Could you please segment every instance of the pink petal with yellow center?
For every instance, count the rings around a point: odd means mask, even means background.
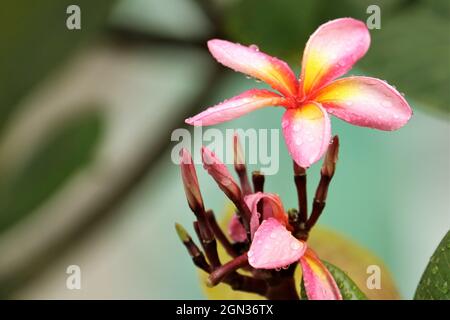
[[[284,225],[274,218],[270,218],[263,221],[254,236],[248,255],[248,260],[250,265],[255,268],[262,269],[273,269],[285,267],[292,263],[297,262],[302,256],[307,248],[306,243],[297,239],[288,231]]]
[[[291,156],[299,166],[306,168],[321,158],[327,149],[331,138],[331,127],[329,118],[325,110],[317,103],[309,102],[296,109],[288,109],[285,113],[282,120],[282,125],[284,137],[287,145],[288,150]]]
[[[314,98],[314,100],[320,102],[328,112],[350,123],[355,125],[385,130],[395,130],[406,124],[412,115],[412,111],[408,103],[396,89],[385,82],[375,78],[356,76],[336,80],[320,90]]]
[[[328,270],[313,251],[309,247],[300,259],[304,285],[308,299],[313,300],[342,300],[342,296],[338,287],[334,279]]]
[[[249,47],[223,40],[213,39],[208,42],[208,47],[211,53],[218,62],[236,71],[244,73],[265,82],[286,96],[295,95],[298,89],[298,82],[293,72],[287,64],[283,61],[259,51],[256,46],[249,46]]]
[[[265,220],[271,217],[275,218],[282,224],[286,226],[288,225],[288,220],[283,207],[281,200],[277,194],[258,192],[253,194],[247,195],[244,200],[246,204],[252,213],[250,223],[250,229],[252,237],[258,228],[260,224],[260,219]],[[262,212],[258,212],[258,205],[262,203]]]
[[[246,231],[244,227],[239,220],[239,219],[235,213],[232,217],[228,226],[228,231],[231,238],[234,242],[243,242],[247,240],[247,236]]]
[[[268,106],[278,106],[287,105],[287,100],[279,95],[267,90],[251,89],[237,96],[223,102],[215,106],[211,107],[200,113],[192,117],[185,120],[186,123],[197,126],[203,126],[212,125],[231,120],[237,118],[250,112]]]
[[[302,68],[300,89],[302,94],[307,96],[338,77],[343,75],[351,69],[355,62],[361,58],[368,50],[370,43],[370,34],[365,24],[361,21],[350,18],[342,18],[330,21],[322,25],[312,34],[307,43],[304,52],[302,63]]]

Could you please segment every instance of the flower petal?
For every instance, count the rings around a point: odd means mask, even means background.
[[[237,96],[223,102],[215,106],[209,108],[193,117],[186,119],[185,122],[192,125],[199,126],[203,126],[212,125],[231,120],[237,118],[250,112],[268,106],[287,105],[287,100],[279,95],[267,90],[251,89]]]
[[[306,168],[321,158],[324,153],[327,149],[331,138],[331,126],[329,118],[326,112],[318,103],[310,102],[296,109],[290,109],[285,112],[282,121],[283,132],[288,149],[291,156],[299,166]]]
[[[249,46],[249,47],[223,40],[213,39],[208,42],[208,47],[211,53],[218,62],[236,71],[244,73],[265,82],[283,94],[287,96],[295,95],[297,93],[298,83],[294,73],[285,62],[261,52],[256,46]]]
[[[286,228],[286,227],[277,220],[273,218],[268,218],[270,219],[264,220],[256,232],[248,253],[248,260],[250,265],[255,268],[262,269],[272,269],[284,267],[299,260],[305,252],[307,246],[306,243],[295,238]]]
[[[236,202],[241,198],[241,191],[238,185],[227,168],[212,151],[205,147],[202,147],[201,149],[203,165],[205,170],[211,175],[218,185],[221,190],[228,196],[228,198]]]
[[[315,253],[310,248],[309,247],[300,259],[302,270],[304,285],[308,299],[313,300],[342,300],[342,296],[336,283],[330,272],[328,270],[322,263]]]
[[[354,63],[362,57],[368,49],[370,44],[370,34],[365,24],[361,21],[350,18],[342,18],[330,21],[322,25],[312,34],[307,43],[305,48],[302,62],[301,85],[301,90],[304,95],[308,95],[317,89],[325,85],[338,77],[343,75],[351,69]]]
[[[406,124],[412,115],[412,111],[407,102],[397,90],[383,81],[375,78],[356,76],[336,80],[320,90],[314,98],[314,100],[320,102],[328,112],[354,125],[369,127],[384,130],[395,130]]]
[[[260,217],[265,220],[271,217],[275,218],[282,224],[287,227],[288,221],[287,216],[283,207],[281,200],[277,194],[258,192],[253,194],[247,195],[244,199],[252,214],[250,222],[250,229],[252,237],[258,228],[260,224]],[[258,212],[258,206],[262,200],[262,212]]]
[[[239,220],[238,215],[234,214],[231,219],[228,226],[228,231],[231,238],[234,242],[244,242],[247,240],[247,236],[246,231],[244,227]]]

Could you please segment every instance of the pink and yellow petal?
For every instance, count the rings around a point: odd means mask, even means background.
[[[223,40],[213,39],[208,42],[208,47],[211,53],[218,62],[236,71],[244,73],[265,82],[286,96],[294,95],[297,93],[298,83],[294,73],[287,64],[283,61],[259,51],[258,47],[252,46],[249,47]]]
[[[312,250],[309,247],[300,259],[302,270],[304,288],[305,288],[308,299],[313,300],[342,300],[342,296],[338,287],[334,279],[329,271]]]
[[[304,168],[308,167],[312,164],[320,159],[328,148],[331,137],[331,126],[329,118],[326,111],[317,103],[313,102],[309,102],[296,109],[288,109],[283,116],[282,123],[283,133],[288,150],[291,156],[298,165]]]
[[[281,268],[298,261],[302,256],[307,248],[306,243],[297,239],[288,231],[284,225],[280,223],[277,219],[271,218],[263,221],[254,236],[248,255],[249,264],[253,267],[259,269],[272,269]]]
[[[385,82],[375,78],[356,76],[336,80],[320,90],[314,98],[316,101],[320,102],[327,111],[337,117],[355,125],[385,130],[394,130],[398,129],[407,123],[412,115],[412,110],[408,103],[396,89]]]
[[[302,61],[302,68],[300,90],[301,95],[308,96],[316,90],[348,72],[352,67],[367,51],[370,45],[370,34],[365,24],[361,21],[350,18],[342,18],[327,22],[319,27],[311,36],[306,45]]]
[[[244,199],[246,204],[251,212],[250,229],[252,238],[260,224],[260,219],[265,220],[272,217],[278,220],[282,225],[287,226],[288,224],[288,220],[283,207],[281,200],[277,194],[257,192],[253,194],[247,195]],[[261,212],[258,211],[259,205],[262,201]]]
[[[206,126],[213,125],[234,119],[261,108],[272,106],[287,106],[288,101],[284,98],[277,94],[267,90],[253,89],[245,92],[237,96],[223,102],[215,106],[211,107],[200,113],[192,117],[185,120],[185,123],[196,126]]]

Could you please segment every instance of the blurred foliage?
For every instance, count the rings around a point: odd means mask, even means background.
[[[89,162],[93,155],[101,134],[103,121],[100,114],[96,112],[82,115],[63,124],[52,132],[49,137],[35,152],[19,171],[0,185],[0,232],[36,208],[54,192],[60,188],[66,179]]]
[[[450,290],[449,286],[450,276],[450,231],[448,231],[434,252],[426,269],[421,278],[415,294],[414,299],[419,300],[450,300]]]
[[[317,253],[320,258],[329,262],[327,268],[330,263],[339,266],[339,275],[336,269],[330,270],[335,277],[339,276],[340,281],[344,281],[344,276],[347,278],[342,286],[346,290],[347,287],[351,287],[353,282],[361,289],[362,293],[353,288],[352,294],[362,300],[362,295],[366,295],[370,299],[387,299],[385,300],[399,299],[398,293],[392,278],[384,263],[370,251],[360,246],[353,241],[334,231],[318,226],[312,230],[308,244]],[[264,299],[258,295],[237,291],[233,291],[227,284],[220,284],[212,288],[206,286],[206,273],[199,270],[201,285],[208,299]],[[367,274],[366,267],[370,265],[376,265],[380,267],[382,276],[382,288],[379,290],[369,290],[366,285]],[[220,223],[222,230],[227,230],[227,226],[233,212],[231,206],[227,210],[225,217]],[[227,261],[231,259],[219,243],[218,250],[221,261]],[[297,267],[295,273],[296,283],[299,284],[297,289],[301,292],[300,287],[302,276],[301,268]]]
[[[299,65],[301,60],[302,51],[310,34],[321,24],[331,19],[350,16],[365,21],[370,16],[366,12],[368,5],[378,5],[381,10],[381,30],[371,30],[372,42],[368,53],[357,65],[373,76],[384,79],[394,84],[409,98],[415,99],[428,107],[448,112],[450,69],[450,44],[448,34],[450,27],[450,2],[446,0],[436,0],[432,1],[416,0],[411,1],[403,0],[343,0],[338,2],[329,0],[319,1],[297,0],[247,0],[231,2],[226,10],[225,29],[231,39],[247,44],[255,43],[264,51]]]
[[[108,0],[91,1],[87,0],[61,0],[57,1],[49,0],[34,1],[20,0],[2,1],[2,8],[0,12],[0,100],[0,132],[1,132],[16,106],[36,84],[40,82],[49,72],[55,68],[83,42],[90,36],[96,33],[105,22],[108,16],[109,10],[116,1]],[[68,30],[66,26],[66,20],[68,16],[66,10],[69,5],[79,5],[81,9],[81,30]]]

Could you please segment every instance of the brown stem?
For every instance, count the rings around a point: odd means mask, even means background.
[[[208,280],[208,285],[211,286],[215,286],[230,274],[240,268],[248,265],[248,260],[247,253],[245,253],[241,255],[228,262],[220,267],[216,269],[209,275]]]
[[[277,283],[269,286],[266,295],[267,299],[272,300],[298,300],[300,299],[297,291],[295,282],[294,277],[287,277],[282,279]]]
[[[305,223],[307,220],[307,182],[306,169],[297,165],[295,161],[293,162],[294,170],[294,179],[297,191],[298,204],[299,214],[298,219],[298,223]]]
[[[257,192],[263,192],[264,188],[265,176],[259,171],[254,171],[252,174],[252,180],[255,194]]]
[[[221,244],[229,255],[232,257],[236,257],[239,255],[238,254],[218,224],[214,214],[212,210],[208,210],[206,213],[206,216],[208,220],[208,223],[216,238]]]
[[[262,296],[266,296],[268,288],[267,284],[264,280],[258,279],[248,276],[242,275],[236,272],[233,272],[222,281],[229,285],[234,290],[241,291],[258,294]]]
[[[198,237],[205,252],[206,256],[212,267],[212,269],[215,269],[221,266],[221,263],[218,254],[217,249],[217,245],[216,241],[214,237],[205,239],[202,235],[199,228],[199,224],[196,220],[193,225],[194,225],[194,229]]]
[[[330,178],[322,175],[319,183],[313,203],[313,206],[310,218],[308,220],[306,223],[306,230],[310,230],[315,225],[324,209],[326,204],[326,200],[329,184],[331,180]]]
[[[175,226],[178,235],[183,244],[186,248],[193,261],[194,265],[206,272],[209,273],[211,272],[211,267],[207,262],[203,253],[198,247],[187,232],[180,224],[176,224]]]

